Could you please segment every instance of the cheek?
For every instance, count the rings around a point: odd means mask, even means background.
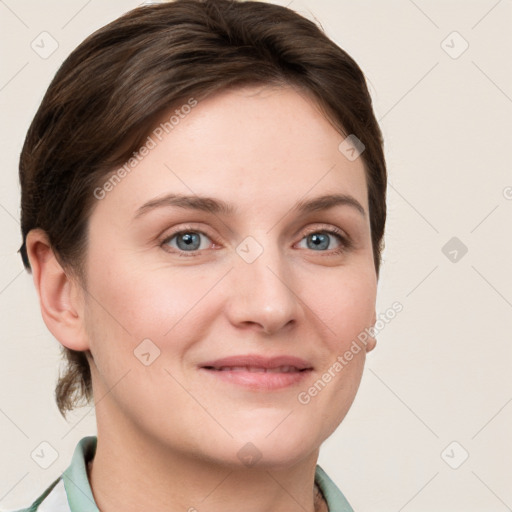
[[[97,305],[94,312],[108,325],[117,324],[124,332],[124,338],[128,332],[134,339],[155,338],[160,339],[183,320],[193,314],[193,309],[211,285],[211,277],[203,276],[194,276],[193,273],[181,270],[152,268],[148,270],[141,262],[136,262],[117,260],[102,267],[96,266],[94,276],[91,282],[91,288],[94,292]]]
[[[376,299],[376,278],[371,271],[360,270],[362,271],[341,273],[333,277],[323,280],[323,286],[317,281],[315,286],[310,286],[304,297],[310,297],[311,307],[320,318],[325,326],[334,347],[341,350],[367,328],[373,324]]]

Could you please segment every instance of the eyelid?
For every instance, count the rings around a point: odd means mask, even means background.
[[[319,223],[305,229],[305,231],[299,231],[305,236],[312,233],[321,232],[325,231],[326,232],[333,232],[340,236],[341,238],[345,239],[349,238],[348,234],[343,230],[334,225],[321,223]]]
[[[312,251],[327,256],[343,252],[353,248],[353,242],[350,236],[343,230],[336,226],[329,224],[324,224],[320,223],[306,229],[306,231],[302,231],[302,236],[299,242],[301,241],[310,234],[319,232],[321,233],[325,233],[339,237],[341,246],[339,248],[326,251]]]
[[[189,232],[200,233],[208,238],[214,243],[214,237],[207,232],[209,231],[195,226],[192,224],[184,224],[170,231],[166,231],[164,235],[160,236],[158,239],[160,246],[167,242],[173,238],[177,235],[182,233]]]

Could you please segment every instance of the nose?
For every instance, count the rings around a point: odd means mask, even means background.
[[[231,323],[240,329],[252,329],[267,335],[276,333],[297,323],[302,307],[300,299],[295,289],[297,287],[291,267],[285,260],[278,247],[271,247],[267,244],[262,253],[253,261],[244,257],[243,251],[236,255],[233,269],[230,273],[229,296],[226,306],[226,311]]]

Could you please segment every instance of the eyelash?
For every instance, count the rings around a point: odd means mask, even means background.
[[[324,256],[333,256],[341,254],[351,249],[352,247],[352,242],[342,231],[337,228],[331,226],[327,229],[318,228],[307,230],[303,235],[300,240],[301,241],[309,235],[319,233],[331,235],[338,238],[340,243],[340,247],[327,251],[312,251],[315,252],[324,253]],[[171,240],[178,235],[186,233],[196,233],[201,234],[213,241],[211,236],[204,232],[192,226],[185,225],[178,230],[173,232],[160,241],[160,246],[167,252],[176,254],[180,257],[193,257],[201,255],[202,250],[197,250],[188,252],[173,248],[170,250],[163,247]]]

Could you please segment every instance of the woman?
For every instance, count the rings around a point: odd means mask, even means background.
[[[386,212],[386,170],[381,136],[363,74],[355,62],[312,23],[287,8],[259,2],[177,0],[171,3],[137,8],[91,35],[68,57],[55,76],[30,127],[20,159],[23,245],[20,250],[25,266],[32,271],[44,321],[64,349],[68,365],[55,390],[62,414],[83,402],[94,400],[98,433],[79,442],[69,469],[26,510],[109,511],[352,511],[344,495],[317,464],[319,448],[345,417],[357,392],[367,352],[376,346],[368,331],[375,321],[375,304]]]

